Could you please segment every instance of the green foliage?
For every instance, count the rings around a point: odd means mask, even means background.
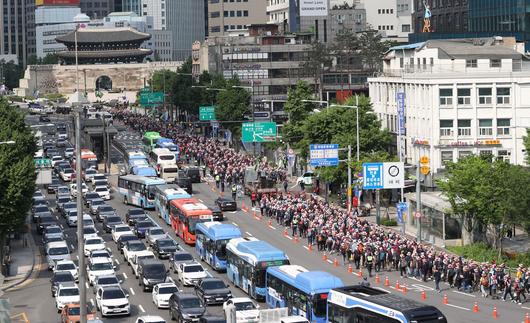
[[[51,101],[64,102],[66,101],[66,99],[63,94],[57,93],[47,93],[49,94],[44,94],[44,97],[49,100]]]
[[[14,106],[9,106],[4,99],[0,103],[0,141],[16,141],[15,145],[0,144],[0,188],[0,211],[1,216],[0,234],[5,234],[11,230],[19,229],[25,222],[27,214],[31,208],[32,202],[32,196],[35,186],[35,181],[33,157],[37,149],[34,137],[28,126],[24,122],[24,114]]]
[[[12,89],[18,87],[19,83],[19,80],[23,74],[23,70],[21,66],[14,63],[13,61],[7,62],[4,60],[0,60],[1,70],[1,74],[3,78],[3,82],[0,81],[0,83],[4,83],[7,88]]]
[[[527,134],[523,139],[523,143],[525,148],[526,154],[526,164],[529,165],[530,165],[530,129],[527,129]]]
[[[438,185],[444,193],[452,207],[452,213],[464,216],[464,228],[471,233],[478,228],[487,228],[493,231],[495,238],[493,243],[496,248],[500,247],[500,239],[505,233],[509,226],[515,224],[527,226],[530,221],[530,195],[521,192],[521,188],[530,186],[530,173],[521,167],[509,164],[503,161],[494,161],[478,156],[470,156],[455,163],[450,163],[446,166],[447,172],[447,178],[438,181]],[[485,232],[481,232],[483,237]]]
[[[49,53],[43,58],[37,58],[37,56],[36,55],[32,55],[28,57],[27,62],[28,65],[43,65],[54,64],[58,64],[58,56],[55,54]]]
[[[382,59],[385,53],[393,44],[392,42],[384,41],[383,43],[381,34],[374,30],[370,30],[361,33],[358,37],[359,49],[360,58],[362,62],[364,67],[368,69],[368,71],[375,71],[380,69],[381,65]]]
[[[250,112],[250,93],[247,89],[241,88],[237,88],[231,87],[239,85],[239,80],[235,78],[227,81],[225,91],[219,91],[217,95],[216,116],[221,122],[225,121],[224,127],[230,129],[235,137],[241,137],[241,129],[243,117],[244,114]]]
[[[308,52],[307,60],[302,64],[303,68],[307,73],[313,77],[319,89],[316,93],[322,93],[321,84],[321,79],[324,71],[330,68],[333,60],[330,51],[325,44],[315,41],[312,45]]]
[[[508,267],[512,268],[516,268],[521,263],[526,266],[530,265],[530,252],[519,254],[514,257],[510,257],[505,254],[501,254],[500,257],[498,252],[487,244],[483,242],[479,242],[474,244],[463,246],[449,246],[446,248],[450,251],[467,259],[472,259],[479,262],[490,262],[494,260],[498,263],[505,263]]]
[[[295,87],[289,89],[288,94],[288,99],[284,107],[286,113],[288,113],[289,118],[289,122],[297,124],[300,122],[305,120],[313,110],[315,108],[315,104],[308,102],[303,102],[303,100],[311,100],[313,96],[313,91],[306,82],[302,81],[298,81]]]
[[[394,219],[388,219],[385,218],[381,219],[381,224],[384,226],[397,226],[397,221]]]

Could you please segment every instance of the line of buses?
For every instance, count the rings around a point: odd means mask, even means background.
[[[437,308],[399,297],[381,289],[362,286],[345,286],[340,278],[323,271],[310,271],[301,266],[291,264],[286,253],[266,242],[250,237],[243,237],[238,227],[234,225],[213,221],[212,211],[175,184],[166,184],[164,179],[127,175],[118,178],[118,189],[126,203],[149,209],[154,209],[186,244],[194,245],[199,257],[216,271],[225,272],[230,281],[254,299],[266,302],[270,308],[288,307],[290,315],[302,315],[312,322],[329,322],[344,323],[351,322],[406,323],[447,323],[446,318]]]

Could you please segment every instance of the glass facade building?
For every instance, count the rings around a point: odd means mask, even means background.
[[[470,38],[476,37],[507,36],[515,37],[519,42],[525,42],[527,51],[530,47],[530,0],[433,0],[427,1],[432,14],[431,21],[432,33],[422,33],[423,19],[425,11],[422,0],[415,0],[415,6],[417,10],[414,14],[414,33],[409,34],[409,42],[414,43],[433,39]]]

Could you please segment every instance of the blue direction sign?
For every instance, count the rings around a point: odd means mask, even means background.
[[[339,163],[338,153],[339,145],[337,144],[310,144],[310,165],[314,167],[323,166],[337,166]]]
[[[363,189],[381,189],[384,187],[383,180],[383,170],[384,166],[382,162],[377,163],[363,163]]]

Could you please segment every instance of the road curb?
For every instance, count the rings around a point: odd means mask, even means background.
[[[38,272],[34,270],[38,266],[40,270],[42,258],[38,249],[36,246],[33,236],[30,232],[28,234],[29,238],[28,239],[30,247],[32,251],[33,256],[31,269],[21,278],[14,281],[1,287],[2,291],[6,292],[14,290],[14,288],[19,286],[30,279],[30,277],[35,277]],[[37,258],[39,258],[38,264],[37,263]]]

